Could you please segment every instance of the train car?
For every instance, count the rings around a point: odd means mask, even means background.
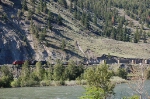
[[[40,61],[42,65],[47,65],[47,61]]]
[[[24,61],[17,60],[12,63],[14,65],[20,65],[24,64]]]

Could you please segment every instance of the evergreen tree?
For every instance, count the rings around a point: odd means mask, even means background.
[[[48,71],[47,70],[48,74],[48,80],[53,80],[53,68],[50,64]]]
[[[69,80],[75,80],[76,77],[77,69],[75,65],[75,62],[74,61],[70,61],[67,68],[68,70]]]
[[[77,11],[75,9],[73,16],[74,14],[74,18],[77,19]]]
[[[79,10],[77,10],[77,19],[80,20],[81,19],[81,15]]]
[[[66,46],[66,41],[63,39],[62,41],[61,48],[63,50],[63,52]]]
[[[46,14],[47,8],[46,1],[44,1],[43,4],[43,12],[45,12]]]
[[[30,25],[30,33],[34,33],[35,32],[34,29],[34,24],[32,19],[31,18]]]
[[[126,73],[125,69],[123,69],[119,68],[118,71],[118,76],[124,78],[122,79],[127,79],[127,71]]]
[[[89,16],[87,14],[85,18],[84,24],[87,29],[89,29]]]
[[[48,11],[48,20],[47,21],[48,29],[52,30],[52,26],[51,23],[53,19],[52,13],[49,9]]]
[[[81,22],[84,26],[85,20],[85,14],[83,13],[82,12]]]
[[[97,18],[95,14],[94,17],[94,21],[93,21],[96,26],[97,24]]]
[[[20,79],[20,85],[21,87],[28,86],[28,83],[27,83],[30,78],[29,79],[30,76],[29,63],[28,61],[25,61],[22,67],[21,75],[19,79]]]
[[[27,5],[26,0],[23,0],[22,7],[23,10],[28,10],[28,9]]]
[[[69,11],[72,12],[72,6],[73,8],[72,0],[70,2]]]
[[[28,10],[28,14],[27,18],[30,20],[32,18],[33,12],[30,10]]]
[[[43,79],[44,75],[43,74],[45,73],[43,67],[42,69],[42,65],[40,61],[36,63],[36,66],[35,73],[39,81],[41,81]]]
[[[67,8],[67,4],[66,0],[58,0],[59,3],[66,8]]]
[[[62,25],[62,20],[63,20],[60,14],[59,14],[57,18],[57,23],[58,25]]]
[[[43,10],[44,4],[42,0],[40,0],[40,11],[43,12]]]
[[[134,43],[138,43],[137,34],[135,32],[134,37]]]
[[[48,29],[52,30],[51,20],[50,22],[50,20],[46,21],[49,23],[47,23],[48,25]]]
[[[48,11],[48,20],[51,21],[53,20],[52,12],[49,10]]]
[[[147,43],[146,32],[144,32],[143,35],[143,42],[146,43]]]
[[[64,66],[63,66],[61,61],[59,60],[57,60],[57,62],[54,67],[54,71],[53,74],[54,72],[53,77],[55,81],[65,80],[64,79],[63,77],[64,73]]]

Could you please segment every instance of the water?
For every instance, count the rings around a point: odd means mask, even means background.
[[[52,86],[48,87],[32,87],[16,88],[8,88],[0,89],[0,99],[77,99],[81,96],[82,96],[83,91],[84,93],[84,88],[81,86],[61,86],[53,87],[55,86]]]
[[[15,88],[0,88],[0,99],[77,99],[81,96],[82,96],[85,91],[85,89],[81,86],[59,86],[53,87],[55,86],[52,86],[48,87],[31,87]],[[135,94],[128,85],[128,84],[123,83],[125,84],[119,84],[114,88],[114,92],[116,93],[114,97],[111,99],[120,99],[125,96],[130,96],[134,94]],[[148,92],[149,97],[150,95],[150,85],[149,87],[150,81],[146,81],[145,85],[146,87],[145,86],[145,91]]]
[[[115,86],[114,91],[116,93],[114,97],[114,99],[122,99],[120,98],[125,96],[127,97],[137,94],[132,90],[134,89],[130,88],[128,84],[124,83],[123,84],[119,84]],[[143,92],[144,90],[143,98],[146,99],[147,99],[147,96],[150,96],[150,87],[149,83],[150,85],[150,80],[147,80],[145,83],[144,89]],[[134,86],[133,84],[132,86]]]

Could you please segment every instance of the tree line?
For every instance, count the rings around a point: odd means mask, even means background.
[[[49,86],[50,86],[51,81],[59,81],[60,85],[63,85],[64,83],[64,81],[68,81],[73,80],[80,79],[82,78],[82,74],[84,71],[85,67],[81,64],[78,66],[77,67],[74,61],[70,61],[68,65],[69,66],[63,66],[63,63],[59,60],[56,62],[58,63],[54,65],[55,66],[49,65],[50,66],[46,69],[44,69],[41,63],[42,62],[37,62],[35,66],[35,69],[31,69],[28,61],[25,61],[25,62],[22,66],[21,72],[18,78],[13,78],[12,70],[11,72],[8,66],[4,66],[0,67],[0,74],[1,72],[0,79],[0,87],[17,87],[34,86],[40,86],[38,85],[43,84]]]

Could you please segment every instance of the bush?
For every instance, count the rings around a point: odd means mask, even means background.
[[[50,86],[50,82],[52,81],[49,80],[43,80],[40,82],[40,86]]]
[[[30,80],[25,81],[21,81],[20,85],[22,86],[20,87],[30,87],[39,85],[40,84],[36,81],[30,79]]]
[[[147,73],[147,79],[150,79],[150,69]]]
[[[104,99],[105,95],[105,93],[103,89],[98,87],[92,86],[91,87],[87,87],[86,90],[85,95],[80,97],[80,99]]]
[[[11,87],[19,87],[20,85],[19,81],[20,80],[16,79],[15,80],[11,82]]]
[[[31,87],[34,86],[38,85],[40,84],[36,81],[32,80],[28,80],[27,82],[27,86]]]
[[[127,79],[127,71],[126,73],[125,69],[120,69],[119,67],[118,72],[118,76],[124,79]]]
[[[50,85],[53,86],[61,86],[62,84],[62,82],[60,81],[53,81],[53,83],[52,81]]]

